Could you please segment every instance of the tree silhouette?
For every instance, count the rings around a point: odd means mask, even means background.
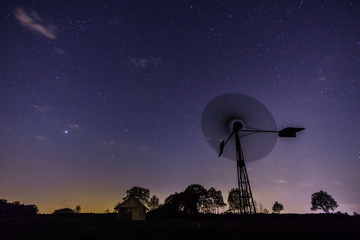
[[[188,186],[185,190],[183,194],[184,210],[185,213],[192,214],[196,214],[200,211],[204,210],[208,208],[207,199],[207,190],[202,186],[198,184],[193,184]]]
[[[331,195],[324,191],[320,190],[321,191],[312,194],[311,199],[311,206],[312,204],[311,210],[314,211],[318,210],[322,210],[326,213],[329,213],[329,209],[330,210],[334,211],[338,206],[337,202],[334,199]]]
[[[76,213],[80,213],[81,209],[81,206],[79,205],[77,205],[74,210]]]
[[[275,202],[272,208],[273,212],[277,213],[281,213],[279,212],[285,209],[284,208],[283,204],[280,203],[276,201]]]
[[[182,212],[184,209],[184,203],[183,192],[179,193],[175,192],[175,193],[170,195],[170,196],[165,199],[163,208],[168,212],[170,213],[175,212]]]
[[[228,200],[229,210],[227,210],[234,213],[236,212],[240,213],[240,205],[239,192],[238,188],[233,188],[229,191]]]
[[[216,211],[219,212],[219,209],[227,205],[224,202],[222,194],[220,190],[218,191],[214,190],[216,189],[214,188],[213,187],[208,190],[208,194],[207,198],[209,209],[210,207],[211,212],[216,213]]]
[[[159,198],[157,196],[153,195],[150,199],[148,205],[150,209],[151,210],[156,209],[159,205]]]
[[[220,208],[226,205],[223,200],[222,196],[221,191],[217,191],[213,188],[206,190],[202,185],[196,184],[192,184],[187,187],[184,192],[176,193],[171,195],[165,199],[164,204],[161,208],[165,211],[170,213],[179,212],[183,212],[187,214],[191,214],[204,213],[214,212]]]
[[[150,190],[145,188],[135,186],[130,189],[126,191],[126,197],[123,198],[123,200],[126,200],[132,197],[137,199],[141,202],[145,204],[147,204],[149,200],[150,196]]]

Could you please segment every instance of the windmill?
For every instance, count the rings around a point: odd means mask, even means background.
[[[272,150],[276,143],[277,137],[296,137],[296,133],[305,129],[297,127],[288,127],[278,132],[275,121],[269,110],[261,103],[255,99],[243,94],[225,94],[217,97],[210,101],[203,111],[201,123],[204,136],[212,148],[219,152],[219,157],[223,156],[229,159],[235,160],[237,164],[237,181],[239,193],[240,209],[240,214],[254,214],[256,211],[245,162],[254,161],[258,160],[264,157]],[[230,142],[235,142],[235,144],[228,146]]]

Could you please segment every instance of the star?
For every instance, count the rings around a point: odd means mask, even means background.
[[[0,51],[7,58],[0,58],[0,91],[1,95],[0,122],[1,145],[0,150],[1,167],[0,172],[1,198],[13,199],[36,204],[42,213],[50,213],[72,201],[90,207],[84,211],[103,212],[115,204],[131,185],[147,186],[163,199],[193,183],[202,183],[206,188],[221,186],[225,200],[230,189],[236,186],[233,163],[218,160],[217,153],[208,145],[201,128],[201,117],[206,104],[216,97],[227,93],[244,94],[256,99],[266,106],[273,116],[279,129],[287,127],[306,127],[295,139],[278,138],[275,149],[262,159],[246,166],[255,169],[248,174],[255,187],[254,196],[257,202],[270,209],[275,200],[284,203],[286,212],[309,212],[309,194],[320,190],[316,186],[327,186],[327,191],[343,201],[339,211],[360,212],[360,199],[352,194],[360,188],[357,174],[360,170],[359,136],[360,126],[356,121],[359,117],[360,61],[360,29],[357,25],[359,4],[336,1],[332,4],[299,0],[284,4],[268,1],[264,3],[220,1],[210,5],[201,1],[191,4],[186,1],[173,4],[166,1],[160,4],[152,3],[113,1],[75,4],[69,9],[60,0],[50,4],[34,1],[28,4],[10,1],[0,5],[9,10],[0,11],[1,24]],[[12,167],[24,155],[27,162],[39,169],[29,169],[26,164]],[[278,179],[285,179],[280,192],[270,191]],[[105,193],[101,196],[91,191],[94,180]],[[332,184],[334,175],[346,183],[346,189]],[[59,166],[58,181],[49,173]],[[286,169],[286,175],[275,179],[282,169]],[[73,189],[82,189],[82,194],[73,194]],[[21,188],[14,188],[13,183],[22,182]],[[307,170],[321,168],[321,173]],[[78,174],[67,174],[74,171],[75,166]],[[115,188],[118,196],[112,195]],[[204,166],[199,173],[198,166]]]

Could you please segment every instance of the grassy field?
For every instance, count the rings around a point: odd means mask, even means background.
[[[281,214],[258,215],[256,219],[252,219],[231,215],[203,215],[195,217],[183,217],[171,219],[151,219],[141,222],[117,222],[115,216],[110,214],[79,214],[67,216],[43,215],[31,217],[0,218],[0,239],[91,239],[171,239],[221,239],[353,239],[360,236],[360,220],[359,216],[311,214],[307,215]]]

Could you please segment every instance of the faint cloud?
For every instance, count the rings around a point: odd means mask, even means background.
[[[116,143],[115,141],[111,140],[109,141],[104,141],[100,144],[105,145],[112,145]]]
[[[35,138],[38,140],[45,140],[45,137],[39,135],[35,135]]]
[[[20,23],[20,24],[26,28],[35,32],[41,33],[43,35],[51,39],[56,39],[55,32],[55,26],[53,25],[48,25],[46,26],[42,24],[42,20],[40,16],[35,12],[33,11],[29,14],[24,11],[24,10],[20,8],[16,8],[15,12],[15,16]]]
[[[280,179],[275,181],[277,183],[283,184],[287,183],[287,181],[283,179]]]
[[[42,113],[47,112],[45,111],[51,110],[51,107],[47,105],[30,105],[30,107],[31,107],[37,111],[37,112]]]
[[[77,124],[71,124],[68,126],[72,129],[78,129],[81,127]]]
[[[136,67],[140,67],[145,68],[149,66],[157,66],[155,67],[161,66],[163,62],[161,58],[160,57],[154,58],[155,57],[151,57],[149,58],[141,58],[137,59],[135,58],[131,58],[131,61],[135,68]]]

